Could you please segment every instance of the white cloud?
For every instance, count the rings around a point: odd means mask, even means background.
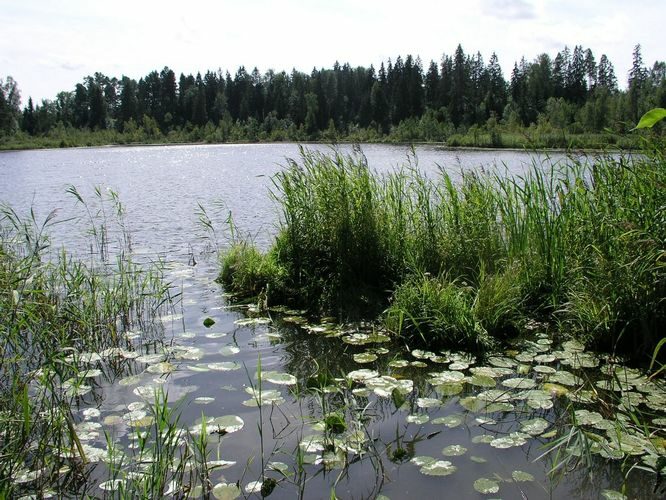
[[[647,0],[632,3],[616,0],[602,3],[583,0],[469,0],[465,2],[445,2],[433,0],[357,0],[295,0],[195,0],[184,3],[180,0],[116,0],[112,3],[83,0],[65,0],[56,3],[49,0],[0,0],[0,52],[2,59],[1,76],[13,75],[26,97],[51,98],[60,90],[69,90],[86,75],[99,71],[116,77],[126,75],[137,79],[167,65],[179,74],[222,68],[234,73],[240,64],[249,68],[310,71],[314,67],[330,67],[335,61],[367,66],[404,54],[420,55],[425,67],[431,59],[439,61],[443,52],[452,54],[459,42],[467,53],[481,52],[486,60],[496,52],[507,77],[515,61],[524,56],[530,61],[543,51],[553,56],[566,45],[591,47],[598,59],[605,52],[616,67],[619,81],[624,82],[634,44],[642,42],[644,61],[651,65],[655,59],[664,59],[665,32],[660,25],[661,0]]]

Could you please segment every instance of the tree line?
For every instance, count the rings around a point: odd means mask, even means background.
[[[56,130],[111,130],[131,134],[138,130],[156,136],[196,130],[216,131],[218,140],[229,140],[232,129],[242,127],[247,139],[317,139],[349,136],[360,130],[372,131],[373,137],[381,137],[409,127],[416,128],[423,139],[442,140],[455,133],[464,133],[472,129],[489,130],[499,125],[513,128],[536,126],[586,133],[610,130],[621,133],[651,107],[666,107],[666,63],[657,61],[650,69],[643,64],[640,44],[635,47],[626,89],[620,91],[612,62],[603,54],[597,61],[592,51],[577,45],[571,51],[567,46],[553,58],[544,53],[529,62],[524,58],[515,64],[507,81],[495,53],[486,63],[480,53],[467,55],[459,44],[452,56],[444,54],[440,62],[431,61],[426,70],[419,57],[399,56],[376,69],[335,63],[331,69],[313,69],[310,74],[294,70],[262,73],[256,68],[249,72],[241,66],[233,76],[220,70],[194,75],[177,75],[168,66],[137,80],[124,76],[119,79],[99,73],[86,77],[71,91],[60,91],[54,99],[35,104],[30,97],[22,110],[18,84],[10,77],[0,81],[0,137],[20,132],[32,136],[46,136]]]

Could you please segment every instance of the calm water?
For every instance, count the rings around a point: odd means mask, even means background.
[[[165,377],[143,371],[146,365],[139,363],[133,371],[140,376],[129,385],[120,385],[114,376],[101,377],[94,397],[85,398],[80,410],[93,405],[102,411],[98,421],[127,414],[129,404],[141,401],[140,388],[162,386],[180,409],[184,426],[191,426],[202,416],[238,415],[245,423],[242,430],[222,436],[210,435],[211,458],[237,461],[233,467],[213,473],[213,483],[240,481],[241,487],[260,478],[262,465],[258,424],[263,428],[264,461],[283,462],[293,469],[299,442],[319,433],[323,399],[327,412],[338,411],[364,436],[363,453],[349,453],[350,466],[306,464],[304,477],[280,481],[271,498],[329,498],[333,486],[339,498],[374,498],[380,493],[394,499],[428,495],[432,498],[484,498],[471,486],[480,477],[500,480],[499,498],[594,498],[602,488],[618,488],[622,481],[617,468],[607,467],[591,481],[586,474],[573,472],[555,484],[546,477],[550,459],[534,460],[544,452],[545,438],[529,439],[524,445],[503,449],[490,446],[478,436],[500,437],[520,428],[520,420],[543,418],[553,424],[564,411],[564,404],[556,403],[553,408],[481,415],[464,409],[459,401],[484,389],[465,385],[463,392],[448,396],[428,381],[428,373],[445,371],[447,365],[419,360],[401,347],[388,344],[353,345],[315,333],[309,333],[281,321],[278,314],[271,315],[272,325],[237,325],[246,315],[228,305],[215,279],[218,270],[211,243],[197,223],[197,204],[201,202],[221,232],[229,211],[237,225],[266,248],[277,223],[277,211],[268,194],[272,177],[285,163],[285,158],[298,156],[298,146],[293,144],[110,148],[0,153],[0,200],[23,212],[34,206],[39,221],[57,207],[60,220],[82,216],[81,206],[64,190],[73,184],[86,199],[94,200],[93,186],[117,191],[127,211],[126,220],[134,252],[146,260],[163,259],[166,263],[166,277],[181,294],[172,314],[163,320],[165,342],[188,350],[173,361],[179,369]],[[397,410],[392,399],[346,390],[322,397],[294,393],[293,387],[265,382],[267,388],[277,390],[285,402],[259,409],[244,405],[260,359],[262,369],[296,375],[301,390],[308,379],[322,372],[341,379],[350,371],[366,368],[415,382],[404,406]],[[497,164],[512,174],[521,174],[534,160],[527,154],[518,152],[449,152],[430,147],[417,147],[418,165],[426,171],[488,168]],[[385,172],[405,162],[411,153],[405,146],[367,145],[362,148],[372,169]],[[85,219],[56,226],[51,230],[53,246],[65,245],[70,250],[86,252]],[[417,455],[450,461],[458,470],[449,476],[426,476],[409,460]],[[106,429],[123,443],[131,431],[118,422]],[[352,356],[369,350],[379,355],[377,361],[361,365]],[[518,482],[510,480],[515,469],[533,474],[535,482]],[[650,484],[635,483],[634,496],[651,497]],[[462,455],[444,456],[441,451],[452,444],[467,448]],[[388,363],[398,358],[417,363],[403,369]],[[459,420],[452,426],[432,422],[443,416]],[[88,444],[104,448],[104,434]],[[321,455],[323,451],[313,444],[306,455]],[[217,322],[210,328],[203,327],[203,320],[210,317]],[[408,415],[421,416],[422,422],[408,421]],[[224,235],[218,234],[219,244],[224,246]]]

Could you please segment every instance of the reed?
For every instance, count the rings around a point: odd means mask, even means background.
[[[83,374],[89,367],[83,359],[83,353],[99,353],[109,349],[139,349],[123,333],[132,328],[149,330],[159,309],[166,306],[171,299],[159,265],[141,266],[133,262],[130,254],[124,246],[129,240],[121,238],[115,264],[108,251],[108,239],[100,228],[90,233],[94,253],[82,260],[61,252],[50,252],[48,233],[57,222],[54,211],[40,223],[32,210],[25,218],[6,205],[0,212],[0,405],[0,497],[14,497],[22,492],[25,484],[39,492],[42,485],[60,485],[59,494],[79,495],[78,482],[61,480],[59,470],[66,464],[85,470],[90,460],[76,432],[77,417],[73,410],[82,396],[88,391]]]
[[[370,171],[360,151],[346,157],[334,151],[328,154],[302,150],[300,161],[292,161],[275,177],[273,194],[280,206],[281,229],[269,254],[262,255],[246,241],[229,251],[236,269],[247,267],[263,270],[255,280],[251,272],[236,272],[228,265],[223,273],[225,282],[255,293],[277,275],[289,300],[313,311],[350,315],[349,310],[372,310],[368,305],[385,307],[388,325],[409,337],[438,345],[446,336],[466,344],[471,336],[487,333],[497,337],[515,331],[530,318],[543,318],[584,339],[612,349],[620,341],[624,351],[656,346],[666,315],[664,304],[666,221],[662,212],[666,203],[666,170],[661,146],[652,146],[634,157],[603,157],[583,163],[571,159],[548,167],[537,163],[523,176],[511,177],[499,171],[462,172],[459,179],[444,171],[435,176],[422,173],[415,158],[398,170],[383,176]],[[451,336],[448,322],[466,324]]]

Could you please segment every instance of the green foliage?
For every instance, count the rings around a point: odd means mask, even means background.
[[[107,229],[112,221],[98,220],[74,187],[67,190],[84,205],[90,218],[91,247],[96,251],[82,262],[63,253],[47,256],[48,248],[47,231],[55,223],[55,212],[48,215],[43,223],[38,223],[32,210],[27,218],[21,218],[11,207],[3,206],[0,215],[0,406],[0,457],[0,498],[19,496],[21,486],[15,482],[16,476],[29,470],[41,472],[36,484],[47,484],[66,463],[78,462],[79,474],[88,462],[87,452],[78,437],[72,412],[80,395],[93,388],[86,386],[83,373],[89,369],[87,362],[80,360],[85,353],[98,353],[108,349],[132,349],[133,345],[124,334],[130,328],[140,328],[148,333],[157,311],[170,301],[168,288],[162,281],[159,266],[144,268],[132,262],[127,253],[122,252],[114,264],[108,252]],[[107,199],[98,188],[98,203],[112,203],[122,232],[122,207],[113,193]]]
[[[281,302],[286,299],[285,284],[285,271],[276,261],[276,257],[274,253],[263,254],[249,243],[243,241],[234,243],[229,249],[222,254],[221,259],[222,268],[219,279],[228,291],[234,294],[236,298],[241,299],[255,298],[261,295],[265,298],[266,305]]]
[[[666,109],[662,108],[654,108],[644,114],[641,118],[639,122],[634,129],[651,128],[666,117]]]
[[[454,282],[450,282],[443,278],[434,278],[427,275],[410,277],[396,289],[393,295],[390,308],[386,311],[386,324],[388,329],[403,337],[410,343],[418,343],[432,347],[445,347],[470,348],[476,350],[482,350],[490,346],[490,342],[486,332],[476,320],[473,307],[473,289]]]
[[[507,177],[501,172],[466,172],[456,182],[445,172],[433,178],[420,173],[415,162],[383,177],[370,172],[362,156],[302,152],[301,162],[294,161],[274,178],[275,196],[282,209],[282,227],[270,252],[264,256],[246,243],[228,255],[229,262],[222,271],[225,283],[240,282],[247,295],[258,294],[271,280],[272,272],[284,296],[314,312],[338,312],[342,316],[360,312],[371,315],[388,306],[386,319],[391,329],[413,340],[437,344],[488,345],[488,335],[499,337],[515,333],[529,316],[565,325],[568,331],[606,347],[638,352],[657,343],[666,319],[663,249],[666,243],[666,224],[663,217],[666,177],[662,149],[656,146],[633,158],[604,157],[586,164],[570,160],[546,170],[538,163],[522,177]]]
[[[639,45],[636,49],[627,92],[619,90],[612,65],[604,54],[597,64],[591,50],[576,44],[572,52],[567,47],[554,58],[542,53],[532,61],[522,60],[515,66],[507,83],[495,53],[486,64],[480,53],[467,55],[459,44],[452,56],[444,54],[440,65],[432,60],[425,72],[419,57],[399,56],[378,70],[335,64],[332,69],[315,69],[310,75],[298,71],[262,74],[256,69],[249,73],[241,66],[233,77],[220,71],[180,77],[177,83],[174,71],[166,67],[136,81],[127,77],[117,78],[98,73],[88,76],[71,91],[59,92],[55,99],[34,103],[30,99],[22,115],[18,87],[10,77],[0,87],[0,147],[12,149],[110,144],[179,142],[332,141],[446,142],[450,146],[501,147],[603,147],[617,142],[617,137],[602,133],[608,129],[620,134],[646,110],[665,104],[664,62],[657,62],[651,70],[643,66]],[[66,139],[51,140],[55,130],[68,130]],[[531,127],[550,127],[534,135]],[[106,134],[108,128],[122,134]]]

